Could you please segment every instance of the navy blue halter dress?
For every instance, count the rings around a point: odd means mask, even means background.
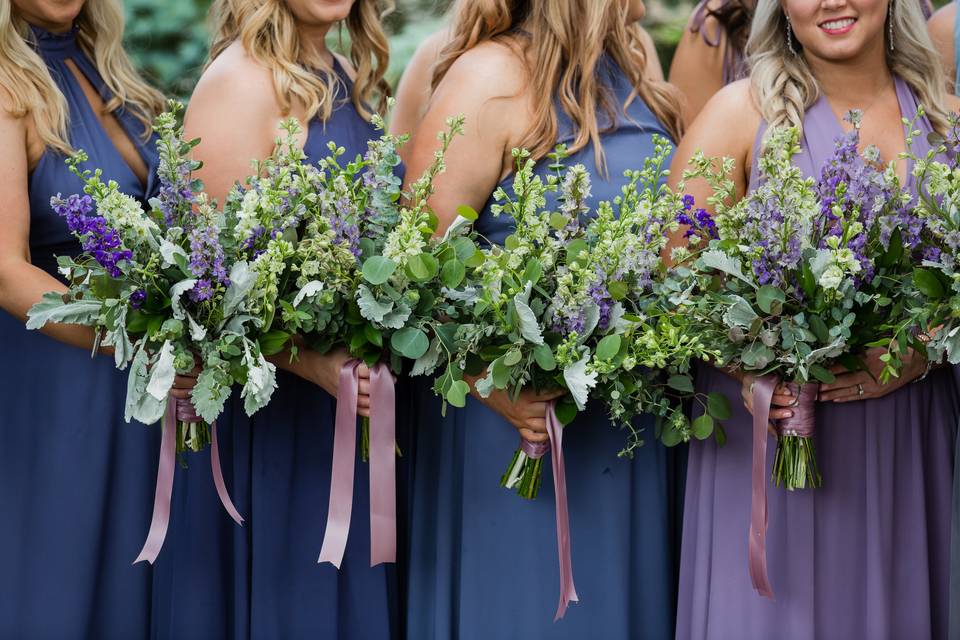
[[[278,386],[269,405],[248,419],[234,393],[227,424],[217,423],[225,445],[220,453],[226,482],[237,507],[247,522],[240,528],[226,515],[214,490],[206,452],[191,458],[189,470],[177,470],[170,535],[158,562],[156,638],[174,640],[249,638],[259,640],[288,640],[330,638],[376,640],[396,635],[396,573],[393,565],[370,566],[368,466],[357,457],[350,533],[340,570],[317,562],[325,531],[330,490],[336,400],[317,386],[285,371],[278,371]],[[311,120],[304,149],[308,162],[315,163],[329,154],[327,143],[333,141],[345,148],[345,160],[366,153],[368,141],[379,135],[372,125],[361,117],[348,98],[353,84],[338,61],[334,66],[342,84],[329,121]],[[398,407],[398,439],[402,439],[403,415]]]
[[[602,407],[593,404],[563,431],[574,579],[580,602],[571,604],[562,620],[553,622],[559,595],[559,582],[552,469],[547,462],[538,498],[527,502],[498,485],[518,441],[518,431],[497,413],[470,397],[464,409],[447,408],[447,417],[440,418],[440,404],[426,384],[421,392],[413,477],[407,597],[407,637],[421,640],[552,639],[583,638],[666,640],[673,637],[679,547],[677,489],[678,454],[653,441],[651,419],[640,419],[649,437],[631,462],[616,457],[626,440],[625,433],[609,424]],[[567,158],[566,165],[583,163],[593,176],[591,206],[620,194],[624,169],[642,169],[644,158],[653,155],[652,135],[671,137],[643,101],[636,97],[624,113],[619,110],[614,127],[601,135],[609,180],[598,170],[592,144]],[[514,225],[509,215],[491,216],[492,197],[476,221],[476,230],[492,242],[502,244]],[[610,63],[602,72],[617,106],[624,104],[633,88],[620,70]],[[574,139],[569,120],[560,112],[561,143]],[[512,175],[499,183],[510,194]],[[541,174],[548,172],[546,159],[536,169]]]
[[[151,567],[145,564],[130,566],[144,542],[150,521],[159,447],[160,429],[123,422],[126,373],[115,370],[111,357],[91,357],[87,351],[67,346],[36,331],[27,331],[21,321],[0,310],[0,450],[0,638],[77,638],[130,639],[148,637],[151,613]],[[156,156],[152,141],[144,141],[142,124],[127,110],[114,114],[148,167],[148,185],[144,185],[120,155],[65,61],[71,60],[106,102],[112,97],[95,67],[78,45],[76,30],[59,36],[34,28],[31,39],[68,104],[70,144],[90,155],[89,166],[102,168],[105,178],[117,181],[122,191],[143,200],[154,193]],[[29,175],[30,251],[33,264],[57,278],[56,255],[76,256],[81,247],[49,204],[51,196],[80,192],[83,184],[69,172],[64,156],[49,148]]]

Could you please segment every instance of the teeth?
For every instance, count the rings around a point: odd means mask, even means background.
[[[848,27],[853,24],[855,20],[851,18],[846,19],[836,20],[826,22],[822,24],[822,27],[829,30],[837,30],[842,29]]]

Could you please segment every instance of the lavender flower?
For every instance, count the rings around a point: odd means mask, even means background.
[[[93,200],[89,195],[80,196],[76,194],[70,195],[65,201],[59,194],[51,199],[51,206],[58,215],[66,218],[68,228],[81,242],[83,250],[91,254],[104,269],[114,278],[122,277],[121,263],[132,260],[132,251],[123,248],[120,236],[116,230],[108,227],[103,217],[90,215],[94,208]]]

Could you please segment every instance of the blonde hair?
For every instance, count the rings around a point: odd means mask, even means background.
[[[316,116],[325,121],[330,118],[339,81],[324,59],[308,59],[309,53],[301,42],[295,18],[283,0],[215,0],[210,11],[213,24],[213,38],[210,53],[211,62],[233,42],[240,41],[249,56],[272,71],[274,88],[284,115],[288,114],[295,100],[306,108],[305,119],[309,120]],[[389,60],[389,45],[381,24],[378,0],[355,0],[346,21],[350,42],[350,59],[357,71],[351,98],[354,107],[364,118],[369,118],[371,102],[376,112],[383,113],[390,89],[384,78]],[[392,10],[392,2],[388,2],[387,11]],[[316,69],[329,72],[317,75]]]
[[[637,26],[627,24],[627,5],[621,0],[473,0],[458,3],[450,29],[450,39],[434,67],[432,83],[434,90],[456,60],[467,51],[486,41],[502,42],[513,49],[524,62],[528,85],[534,102],[533,120],[520,145],[529,148],[534,157],[542,157],[553,148],[558,136],[558,120],[554,105],[555,99],[574,124],[576,136],[570,148],[574,152],[593,142],[598,165],[603,166],[603,155],[597,113],[601,109],[612,123],[615,108],[624,109],[637,94],[677,141],[682,133],[679,96],[671,85],[645,78],[646,53]],[[598,63],[604,53],[608,54],[628,78],[635,91],[624,105],[613,106],[608,88],[598,81]],[[529,33],[523,38],[521,30]]]
[[[794,126],[802,130],[804,112],[820,97],[820,88],[804,56],[789,49],[786,38],[787,20],[778,0],[758,0],[746,49],[752,88],[759,108],[770,130],[778,126]],[[885,47],[887,64],[891,72],[901,78],[911,87],[934,129],[945,134],[948,127],[947,112],[943,109],[947,98],[942,79],[944,75],[939,57],[933,49],[920,4],[914,0],[891,0],[894,42],[892,52],[887,42]],[[799,46],[794,37],[794,48]]]
[[[69,140],[69,111],[66,99],[50,74],[44,61],[34,48],[34,36],[27,22],[14,11],[11,0],[0,3],[0,73],[0,83],[9,97],[8,114],[17,118],[29,116],[42,143],[64,154],[73,152]],[[78,44],[83,52],[90,57],[112,95],[104,107],[107,114],[126,107],[144,126],[144,139],[150,138],[153,117],[163,109],[164,99],[161,93],[151,87],[139,76],[122,46],[124,23],[122,10],[117,0],[87,0],[76,20]]]

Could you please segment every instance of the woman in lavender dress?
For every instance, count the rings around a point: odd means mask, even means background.
[[[821,386],[816,415],[818,456],[825,483],[821,489],[792,492],[769,488],[768,570],[776,600],[764,599],[753,590],[748,573],[748,527],[750,520],[751,456],[750,375],[734,377],[713,369],[700,377],[703,390],[748,398],[727,425],[728,443],[698,442],[691,446],[685,509],[677,638],[883,639],[941,637],[947,633],[951,490],[960,403],[948,369],[935,368],[923,379],[927,363],[913,353],[900,379],[879,385],[868,372],[839,374],[835,383]],[[914,118],[921,102],[928,115],[917,124],[924,132],[945,130],[947,112],[959,103],[944,93],[940,65],[925,31],[920,6],[912,1],[863,0],[858,3],[760,0],[747,46],[752,78],[726,86],[706,106],[678,150],[673,169],[677,177],[697,148],[709,155],[734,157],[737,193],[744,194],[751,186],[751,170],[769,126],[802,126],[802,150],[794,161],[809,176],[815,176],[842,131],[841,116],[854,107],[863,110],[862,143],[877,145],[884,160],[895,160],[905,147],[900,118]],[[780,388],[774,396],[773,418],[789,417],[792,399]],[[878,353],[863,354],[871,373],[880,373]],[[693,183],[689,190],[702,202],[709,192],[704,183]],[[909,168],[899,159],[895,168],[904,180]],[[768,470],[775,447],[769,447]]]

